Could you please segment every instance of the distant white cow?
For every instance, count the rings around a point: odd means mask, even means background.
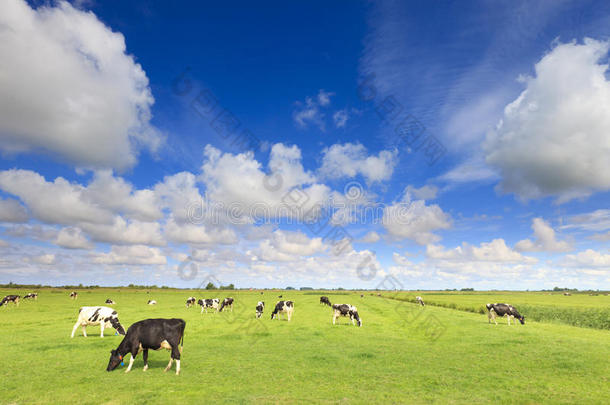
[[[359,327],[363,326],[362,325],[362,321],[359,316],[358,311],[356,307],[348,304],[335,304],[331,307],[333,308],[333,313],[332,324],[335,325],[336,319],[340,316],[349,317],[354,326],[356,321]]]
[[[201,313],[206,312],[207,314],[207,309],[210,308],[216,310],[214,311],[218,311],[220,302],[218,298],[213,298],[215,299],[200,299],[199,298],[198,303],[201,307]]]
[[[113,309],[108,307],[99,306],[95,307],[80,307],[78,318],[74,326],[70,337],[73,338],[78,327],[81,326],[84,337],[87,337],[86,330],[86,326],[100,325],[101,332],[100,336],[104,338],[104,329],[108,327],[114,327],[120,335],[125,335],[125,330],[118,320],[118,313]]]
[[[264,308],[265,305],[263,301],[259,301],[256,307],[256,318],[261,318],[262,314],[263,314]]]
[[[425,304],[421,296],[416,296],[416,300],[418,304],[419,303],[422,307],[426,305]]]
[[[146,303],[149,305],[156,305],[157,303],[157,301],[155,300],[150,300]]]

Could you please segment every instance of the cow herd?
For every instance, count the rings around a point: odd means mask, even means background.
[[[82,329],[83,336],[87,337],[86,326],[100,326],[100,337],[104,337],[104,329],[113,327],[119,335],[125,336],[117,348],[111,351],[110,359],[106,371],[111,371],[117,368],[127,354],[131,354],[129,365],[125,372],[131,371],[136,356],[142,351],[145,372],[148,368],[148,350],[155,350],[166,349],[171,351],[169,363],[164,371],[168,371],[176,361],[176,374],[180,374],[180,360],[186,323],[183,319],[145,319],[132,324],[126,331],[119,321],[117,310],[106,306],[86,306],[79,309],[78,318],[72,329],[71,338],[73,338],[79,325]],[[349,318],[353,325],[361,327],[363,322],[355,306],[348,304],[332,304],[327,296],[321,296],[319,303],[330,307],[332,311],[332,324],[335,325],[337,318],[344,317]],[[493,320],[497,326],[496,316],[506,317],[509,325],[517,320],[524,325],[524,317],[512,305],[504,303],[486,304],[489,324]],[[198,299],[190,296],[186,301],[186,309],[193,307],[197,303],[201,308],[201,314],[209,309],[215,312],[221,312],[226,309],[232,312],[234,300],[231,296],[226,298],[221,302],[218,298]],[[271,314],[271,319],[280,319],[282,315],[291,322],[295,306],[293,301],[287,300],[280,300],[276,304]],[[6,306],[9,302],[18,307],[21,297],[18,295],[7,295],[0,302],[0,306]],[[264,301],[259,301],[255,308],[255,317],[260,320],[265,308]],[[22,299],[38,300],[38,293],[28,293]],[[422,297],[417,296],[415,302],[425,307]],[[70,292],[70,299],[77,299],[77,292]],[[109,298],[104,302],[108,305],[115,305],[114,301]],[[149,300],[147,305],[156,305],[156,300]]]

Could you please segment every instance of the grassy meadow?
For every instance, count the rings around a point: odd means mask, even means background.
[[[526,325],[507,326],[503,318],[498,326],[488,325],[486,316],[478,313],[428,305],[423,309],[412,303],[364,293],[346,292],[256,291],[203,291],[106,289],[80,290],[78,301],[69,300],[67,289],[40,289],[38,300],[0,308],[0,349],[3,356],[0,403],[175,403],[525,403],[606,403],[610,395],[610,331],[549,322],[536,322],[519,306],[526,317]],[[131,373],[124,374],[126,366],[109,373],[105,371],[111,350],[123,339],[108,328],[103,339],[99,337],[99,327],[89,327],[85,339],[79,328],[74,340],[69,337],[80,306],[102,305],[106,298],[114,298],[121,323],[126,327],[138,320],[157,317],[180,317],[187,321],[180,376],[162,371],[169,359],[168,351],[149,352],[149,371],[143,372],[141,354],[137,358]],[[435,300],[467,306],[506,301],[519,305],[597,309],[607,309],[610,296],[546,296],[539,293],[474,293],[433,295],[427,292],[422,294],[428,302]],[[198,307],[186,309],[184,303],[189,295],[206,298],[233,296],[236,302],[233,313],[200,313]],[[350,303],[357,306],[363,321],[363,328],[353,327],[347,319],[340,319],[335,327],[331,323],[331,310],[319,304],[319,295],[327,295],[333,303]],[[292,322],[270,320],[270,313],[279,293],[296,302]],[[255,320],[254,307],[259,299],[267,303],[262,320]],[[0,294],[16,293],[23,295],[26,291],[3,289]],[[147,299],[157,299],[158,306],[146,306]],[[399,293],[407,300],[414,293]]]

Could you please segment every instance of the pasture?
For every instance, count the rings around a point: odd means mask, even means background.
[[[552,323],[532,321],[525,310],[526,324],[508,327],[504,318],[497,325],[488,325],[486,315],[429,305],[423,309],[412,303],[348,291],[342,292],[258,291],[225,291],[135,290],[109,289],[80,290],[77,301],[69,299],[67,290],[41,288],[38,300],[0,308],[0,347],[3,354],[0,403],[205,403],[448,403],[606,403],[610,395],[610,331]],[[88,327],[86,339],[79,329],[74,339],[69,338],[80,306],[104,305],[105,298],[115,299],[120,321],[126,327],[141,319],[160,317],[179,317],[186,321],[181,376],[162,372],[170,357],[166,350],[149,353],[149,371],[143,372],[140,353],[130,374],[123,373],[126,366],[109,373],[105,371],[111,350],[117,347],[123,337],[114,335],[114,329],[106,329],[104,339],[99,337],[99,326]],[[340,318],[335,326],[331,326],[331,308],[319,304],[319,295],[327,295],[333,303],[349,303],[357,306],[363,321],[362,329],[352,326],[348,319]],[[191,295],[201,298],[235,297],[234,313],[200,313],[199,307],[185,309],[185,300]],[[270,320],[271,312],[279,294],[296,302],[292,322]],[[503,301],[501,293],[443,295],[443,299],[463,300],[464,305]],[[570,307],[581,305],[593,308],[607,308],[610,296],[591,297],[574,295],[570,297]],[[557,306],[555,295],[547,299],[534,293],[514,293],[520,296],[512,304]],[[254,308],[258,300],[265,300],[266,306],[262,319],[255,319]],[[0,294],[23,294],[27,291],[3,289]],[[156,299],[158,306],[146,306],[148,299]],[[427,292],[420,294],[428,301],[436,299]],[[413,293],[402,293],[406,299]]]

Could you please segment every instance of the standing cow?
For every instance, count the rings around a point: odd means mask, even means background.
[[[207,309],[210,308],[214,309],[214,310],[218,311],[219,305],[220,300],[217,298],[214,299],[200,299],[199,298],[198,303],[201,307],[201,313],[206,312],[207,314]]]
[[[272,320],[275,318],[280,319],[280,314],[286,314],[288,321],[290,321],[294,310],[294,301],[278,301],[271,315]]]
[[[86,326],[100,325],[101,332],[100,337],[104,338],[104,329],[110,327],[115,328],[118,333],[125,336],[125,330],[119,321],[117,312],[112,308],[101,306],[96,307],[80,307],[78,318],[74,326],[70,337],[73,338],[79,325],[82,327],[83,336],[87,338],[86,330]]]
[[[189,297],[186,301],[186,308],[189,308],[195,305],[196,301],[196,298],[194,297]]]
[[[332,306],[333,312],[332,324],[335,325],[336,319],[340,316],[349,317],[353,325],[355,325],[355,320],[360,328],[362,325],[362,321],[359,315],[356,307],[348,304],[336,304]]]
[[[421,296],[416,296],[416,299],[417,303],[421,305],[422,307],[426,305],[425,304]]]
[[[234,300],[232,297],[228,297],[224,299],[219,309],[219,312],[222,312],[223,308],[228,307],[230,307],[231,312],[233,312],[233,306]]]
[[[11,302],[17,306],[19,305],[20,299],[21,297],[18,295],[6,295],[0,302],[0,307],[4,305],[6,305],[10,302]]]
[[[113,300],[108,298],[109,299],[106,299],[105,303],[109,305],[114,305],[116,304]]]
[[[491,323],[491,320],[493,320],[497,326],[496,315],[501,316],[506,316],[508,325],[510,325],[511,318],[519,320],[521,324],[524,324],[524,316],[520,315],[519,313],[512,305],[504,303],[496,303],[492,304],[485,304],[488,312],[488,323]]]
[[[148,370],[148,349],[158,350],[163,349],[171,350],[170,360],[164,371],[167,372],[171,367],[174,360],[176,361],[176,375],[180,374],[180,361],[183,343],[184,332],[186,324],[185,320],[173,318],[175,319],[148,319],[137,322],[130,326],[123,340],[115,350],[111,350],[111,356],[107,367],[107,371],[112,371],[122,362],[124,357],[129,353],[131,354],[129,365],[125,372],[131,371],[135,358],[139,352],[143,352],[144,367],[143,371]]]
[[[264,310],[264,306],[265,306],[264,302],[261,301],[257,303],[256,310],[256,317],[257,319],[261,318],[262,315]]]
[[[157,301],[155,300],[148,300],[147,305],[156,305],[157,303]]]
[[[331,302],[330,302],[328,297],[324,296],[321,296],[320,299],[320,304],[324,304],[330,306],[332,306]]]
[[[28,293],[22,298],[25,299],[32,299],[37,300],[38,296],[38,293]]]
[[[70,293],[70,298],[74,300],[76,300],[78,296],[78,293],[74,291]]]

